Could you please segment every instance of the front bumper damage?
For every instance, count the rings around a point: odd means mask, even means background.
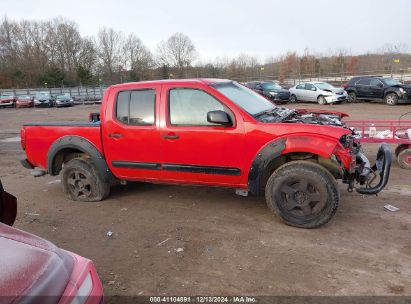
[[[348,185],[348,191],[353,191],[353,187],[359,194],[370,195],[375,195],[382,191],[388,182],[390,173],[392,157],[392,153],[389,146],[386,144],[382,144],[378,151],[376,160],[373,166],[370,165],[370,162],[367,158],[362,152],[358,152],[356,159],[357,167],[354,174],[354,179],[363,187],[354,187],[354,182],[352,178]],[[377,178],[379,179],[377,185],[374,185]]]

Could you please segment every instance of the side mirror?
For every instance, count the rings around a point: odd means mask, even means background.
[[[216,111],[211,111],[207,113],[207,120],[208,122],[217,124],[225,126],[232,126],[232,124],[231,120],[229,116],[225,111],[218,110]]]
[[[7,225],[12,226],[13,225],[16,218],[17,212],[17,198],[5,191],[4,190],[0,180],[0,222],[1,222]]]
[[[317,88],[316,87],[312,87],[311,90],[313,91],[317,91]]]
[[[383,88],[384,85],[381,83],[379,83],[378,86],[379,88]]]

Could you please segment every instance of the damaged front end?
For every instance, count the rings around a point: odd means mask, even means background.
[[[354,188],[359,194],[370,195],[378,194],[385,187],[388,182],[391,167],[392,153],[389,146],[386,144],[382,144],[379,148],[374,166],[373,166],[361,150],[361,144],[355,141],[352,135],[345,135],[339,140],[344,150],[349,151],[350,157],[350,162],[348,165],[348,159],[343,159],[342,155],[336,151],[340,155],[341,160],[346,162],[348,169],[343,170],[343,177],[342,179],[344,183],[348,184],[348,191],[352,192]]]

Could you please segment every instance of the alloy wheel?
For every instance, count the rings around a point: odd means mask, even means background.
[[[303,216],[305,217],[309,216],[313,216],[319,213],[324,207],[326,203],[324,197],[316,187],[308,182],[307,180],[301,179],[302,180],[295,181],[291,183],[285,183],[280,189],[282,200],[281,204],[285,211],[290,214],[299,217]]]
[[[86,198],[90,196],[91,194],[91,182],[88,177],[85,176],[82,172],[75,170],[76,171],[72,171],[68,177],[67,182],[68,183],[70,192],[77,198]]]

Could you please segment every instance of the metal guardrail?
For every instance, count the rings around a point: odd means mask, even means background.
[[[68,94],[75,99],[75,103],[84,103],[97,101],[101,100],[105,90],[107,89],[107,86],[80,86],[78,87],[71,87],[49,88],[38,88],[16,89],[8,89],[0,90],[0,95],[4,93],[13,93],[17,96],[24,95],[34,95],[38,92],[49,92],[52,96]]]
[[[407,83],[411,83],[411,72],[408,71],[399,73],[387,73],[387,71],[363,71],[356,74],[351,74],[347,72],[339,73],[333,73],[321,75],[315,74],[300,74],[284,79],[283,84],[291,86],[304,82],[315,81],[329,82],[335,85],[341,85],[349,81],[352,77],[372,75],[380,75],[384,77],[392,77],[397,80]],[[23,95],[34,95],[38,92],[48,91],[52,96],[61,95],[66,93],[73,97],[76,103],[86,103],[100,100],[108,86],[104,85],[100,85],[98,86],[88,86],[66,87],[44,88],[11,89],[0,89],[0,94],[5,93],[13,93],[18,96]],[[231,77],[231,79],[241,82],[256,80],[279,80],[279,75],[265,75],[261,74],[257,76],[248,74],[241,75],[241,73],[235,77]],[[186,78],[197,77],[200,75],[185,75]],[[200,78],[205,78],[207,77],[201,74]],[[225,78],[223,74],[221,78]]]

